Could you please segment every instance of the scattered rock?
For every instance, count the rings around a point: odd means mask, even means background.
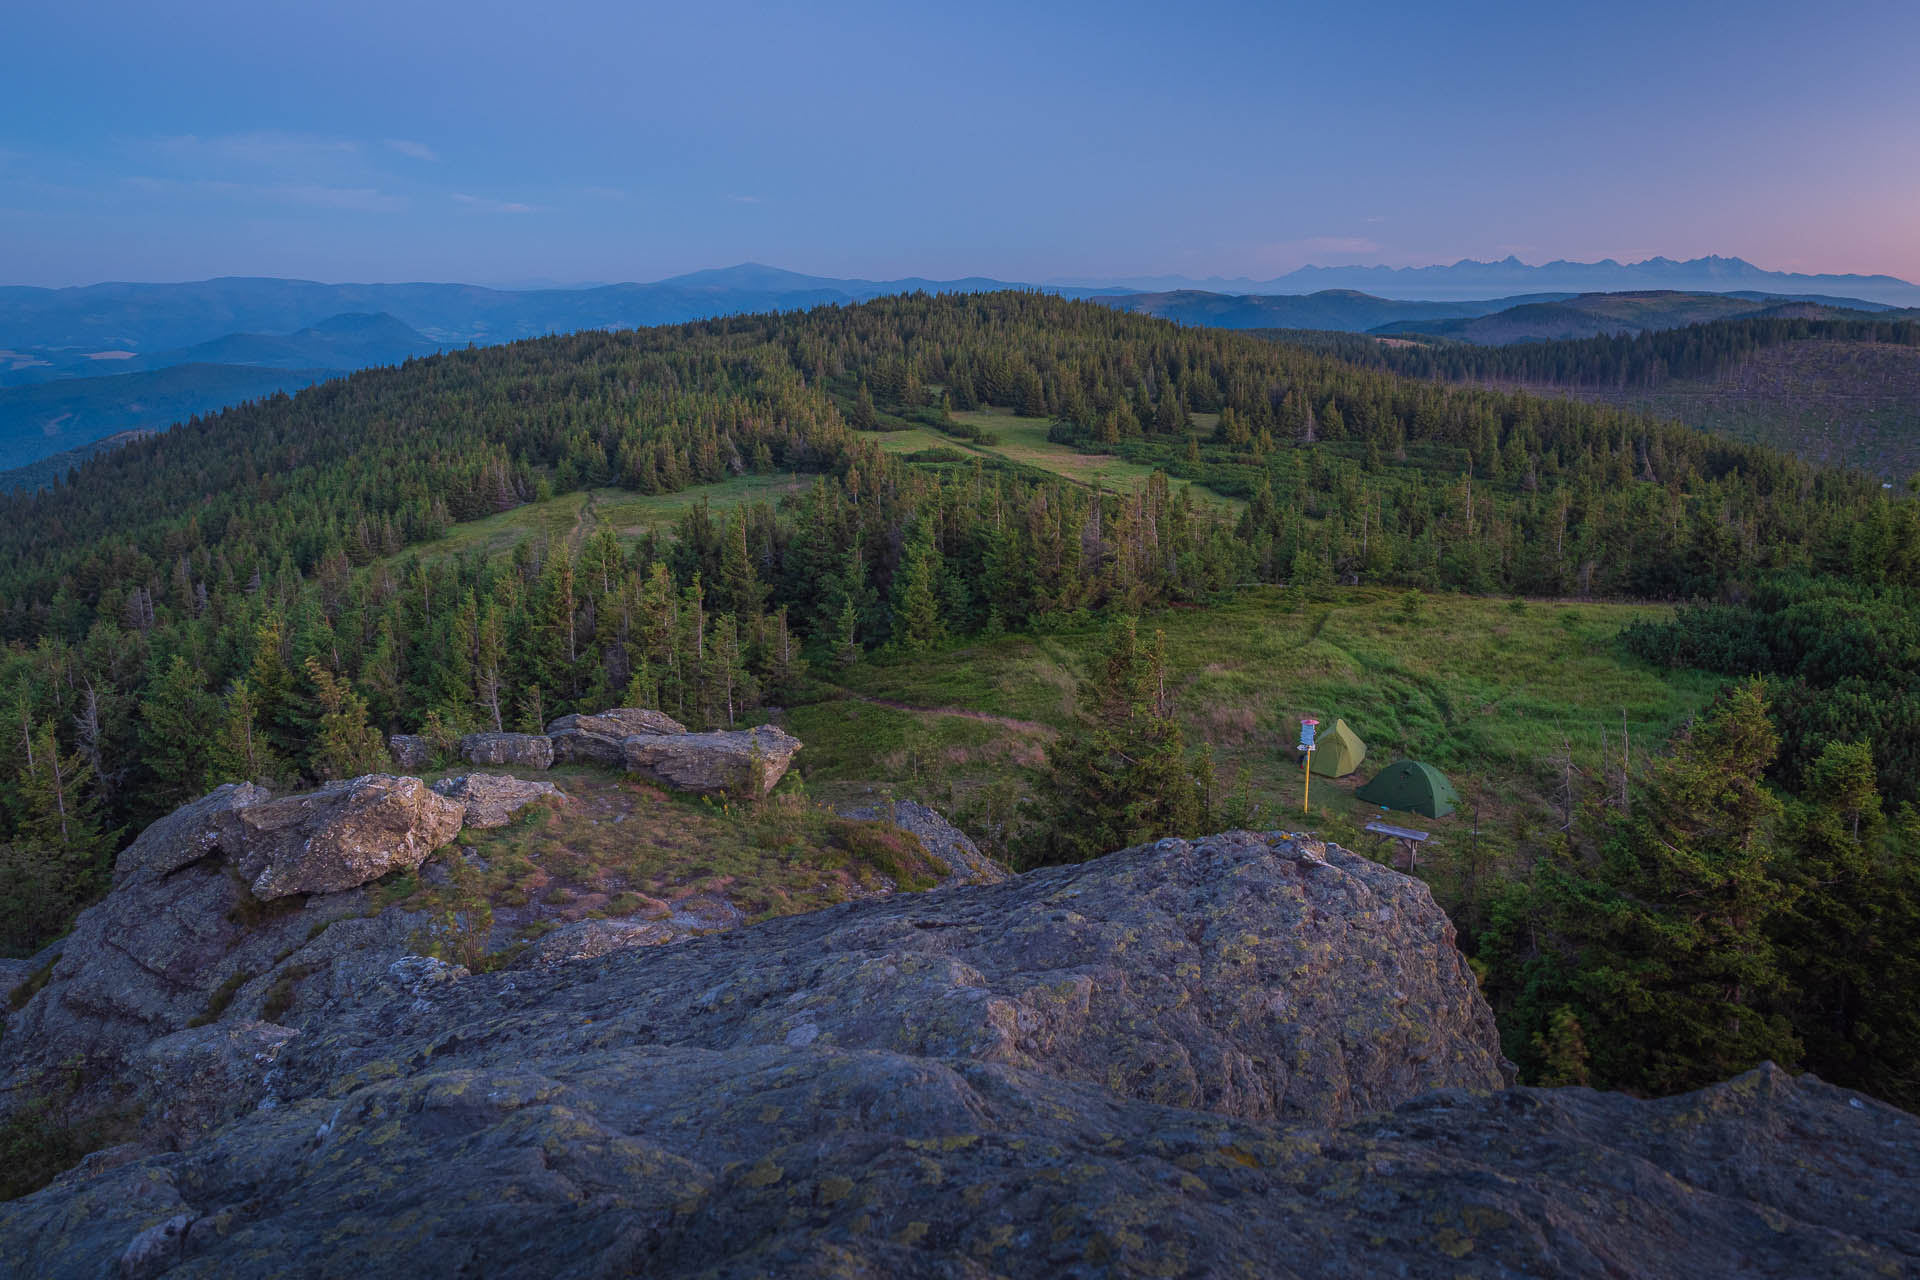
[[[238,829],[239,848],[234,862],[256,898],[265,901],[301,893],[330,893],[354,888],[395,870],[412,870],[459,832],[464,816],[464,805],[436,793],[418,778],[376,774],[324,786],[314,791],[263,801],[232,810],[232,822]]]
[[[524,780],[508,775],[474,773],[444,779],[433,784],[432,791],[465,805],[464,827],[476,829],[486,829],[507,825],[522,808],[537,801],[566,799],[553,783]]]
[[[927,852],[950,868],[940,887],[968,884],[993,884],[1010,878],[1012,873],[980,851],[971,839],[932,808],[917,803],[896,801],[889,804],[841,809],[842,815],[855,820],[887,822],[916,836]]]
[[[1158,844],[988,885],[862,902],[706,937],[555,966],[464,977],[409,956],[389,998],[328,1009],[280,1054],[277,1105],[234,1120],[191,1149],[73,1175],[0,1209],[0,1239],[22,1274],[100,1275],[148,1253],[190,1275],[656,1274],[941,1277],[1146,1275],[1400,1276],[1903,1275],[1920,1267],[1920,1119],[1768,1066],[1702,1092],[1652,1103],[1580,1089],[1507,1089],[1490,1015],[1424,885],[1334,847],[1244,833]]]
[[[196,1140],[224,1122],[252,1110],[266,1094],[268,1074],[283,1048],[299,1032],[277,1024],[249,1019],[235,1019],[173,1033],[147,1044],[139,1062],[146,1078],[140,1096],[147,1134],[175,1147]]]
[[[431,767],[435,753],[433,743],[422,735],[395,734],[389,738],[390,753],[397,767],[406,772],[419,772]]]
[[[623,740],[624,764],[628,770],[678,790],[754,798],[765,795],[779,781],[802,746],[800,740],[771,725],[744,730],[668,735],[634,735]]]
[[[553,742],[544,735],[488,732],[467,735],[460,740],[459,751],[462,758],[471,764],[487,766],[507,766],[541,770],[550,768],[554,760]]]

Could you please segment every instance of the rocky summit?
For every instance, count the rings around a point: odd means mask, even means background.
[[[1920,1267],[1920,1120],[1866,1098],[1767,1067],[1701,1093],[1649,1103],[1585,1090],[1512,1088],[1487,1008],[1424,885],[1338,848],[1287,835],[1235,832],[1191,842],[1170,840],[1007,880],[854,903],[681,942],[477,975],[421,957],[395,963],[375,987],[315,1014],[291,1037],[252,1023],[162,1046],[147,1061],[218,1084],[244,1113],[178,1150],[110,1149],[32,1196],[0,1207],[0,1249],[17,1275],[48,1276],[1062,1276],[1892,1276]]]

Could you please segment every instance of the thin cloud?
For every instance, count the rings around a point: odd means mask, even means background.
[[[765,197],[754,195],[730,195],[726,197],[729,202],[743,204],[751,204],[756,205],[765,203]]]
[[[126,180],[128,187],[152,197],[181,196],[211,197],[247,201],[260,201],[333,210],[375,213],[402,212],[410,206],[407,198],[370,187],[354,187],[293,183],[248,183],[213,180],[185,180],[138,176]]]
[[[153,148],[163,156],[190,163],[243,164],[253,166],[302,166],[322,162],[335,162],[359,153],[359,144],[350,140],[318,137],[273,131],[255,131],[207,137],[190,134],[165,137],[154,140]]]
[[[451,198],[457,203],[476,212],[503,214],[527,214],[537,212],[537,207],[520,202],[502,201],[485,198],[463,193],[453,193]]]
[[[428,162],[437,162],[439,158],[432,148],[423,143],[402,139],[387,139],[384,146],[399,154],[417,160]]]

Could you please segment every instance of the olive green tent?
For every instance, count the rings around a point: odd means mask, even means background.
[[[1459,796],[1449,781],[1436,769],[1428,764],[1402,759],[1392,765],[1355,792],[1359,799],[1391,809],[1418,813],[1437,818],[1449,815],[1459,802]]]
[[[1312,773],[1328,777],[1341,777],[1352,773],[1359,768],[1365,757],[1366,745],[1342,719],[1336,719],[1329,730],[1319,735],[1311,761]]]

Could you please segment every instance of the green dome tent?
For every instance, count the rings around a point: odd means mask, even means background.
[[[1357,798],[1386,808],[1418,813],[1437,818],[1448,816],[1459,802],[1459,796],[1449,781],[1436,769],[1428,764],[1402,759],[1390,766],[1355,792]]]
[[[1320,735],[1311,759],[1311,772],[1324,777],[1341,777],[1352,773],[1359,768],[1365,757],[1366,745],[1342,719],[1336,719],[1328,731]]]

